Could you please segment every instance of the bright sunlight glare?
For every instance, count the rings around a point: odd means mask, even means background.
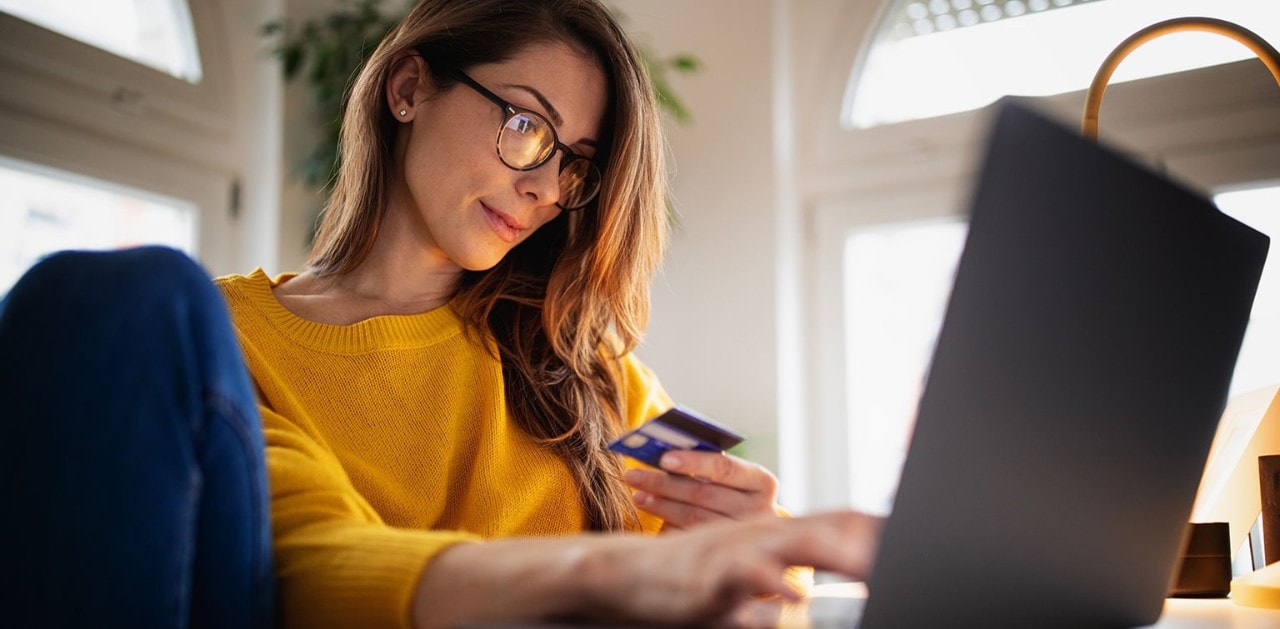
[[[1153,23],[1174,17],[1201,16],[1228,20],[1249,29],[1273,44],[1280,41],[1280,0],[1104,0],[894,41],[886,36],[871,47],[860,74],[852,77],[846,99],[846,127],[863,128],[980,108],[1006,95],[1041,96],[1086,89],[1106,55],[1128,36]],[[1204,33],[1179,33],[1152,41],[1133,52],[1119,67],[1111,83],[1122,82],[1251,58],[1255,55],[1243,45],[1219,35]]]

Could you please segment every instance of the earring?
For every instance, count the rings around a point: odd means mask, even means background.
[[[399,114],[402,118],[403,117],[407,115],[407,110],[403,108],[399,110]]]

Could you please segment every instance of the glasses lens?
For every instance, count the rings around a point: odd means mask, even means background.
[[[566,209],[578,209],[589,203],[598,193],[601,183],[601,174],[597,167],[585,158],[577,157],[567,161],[559,173],[560,197],[559,205]]]
[[[554,132],[550,124],[538,115],[525,112],[518,112],[509,116],[500,131],[498,139],[499,156],[508,166],[518,169],[528,169],[539,165],[547,160],[555,146]]]

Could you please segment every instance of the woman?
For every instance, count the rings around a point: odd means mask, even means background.
[[[625,473],[638,492],[633,503],[619,458],[605,448],[611,437],[671,405],[652,377],[631,355],[647,317],[648,285],[662,252],[666,220],[660,125],[645,71],[616,23],[598,2],[421,2],[373,54],[357,78],[345,114],[341,170],[307,272],[272,283],[264,274],[222,281],[263,401],[269,447],[284,450],[270,457],[274,494],[275,536],[286,616],[296,598],[307,613],[396,613],[416,567],[430,565],[416,596],[420,620],[442,611],[429,594],[436,574],[451,580],[464,573],[444,568],[452,543],[479,537],[562,535],[579,531],[657,531],[656,518],[641,519],[635,504],[676,530],[717,519],[773,515],[777,483],[767,471],[735,458],[696,452],[666,459],[669,470],[700,476],[700,481],[641,469]],[[351,552],[357,543],[368,563],[295,580],[291,566]],[[322,591],[367,590],[356,607],[324,609]],[[421,530],[409,551],[385,524]],[[377,582],[367,576],[373,565],[395,575]],[[317,380],[314,369],[323,363],[336,380]],[[347,498],[345,510],[330,503],[337,495]]]
[[[662,255],[665,222],[663,150],[653,93],[640,60],[607,10],[595,0],[423,0],[374,52],[356,79],[344,114],[342,165],[306,272],[270,278],[262,271],[219,279],[257,394],[265,442],[279,617],[292,626],[450,626],[465,622],[564,617],[690,621],[719,617],[756,594],[797,595],[783,571],[796,563],[865,574],[874,523],[849,513],[785,520],[775,516],[776,481],[766,470],[728,455],[686,452],[663,459],[664,470],[629,469],[605,447],[612,437],[672,406],[652,375],[631,354],[647,321],[648,283]],[[574,535],[582,532],[655,533],[671,535]]]

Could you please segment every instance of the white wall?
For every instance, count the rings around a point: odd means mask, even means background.
[[[624,16],[624,25],[657,55],[690,53],[701,60],[703,69],[689,76],[672,75],[672,85],[694,117],[684,125],[668,119],[667,131],[673,165],[672,198],[678,214],[668,258],[653,287],[653,314],[648,336],[639,353],[657,373],[675,400],[741,430],[748,438],[744,452],[749,457],[772,468],[777,468],[776,281],[774,130],[773,3],[769,0],[618,0],[612,3]]]
[[[304,79],[298,78],[285,84],[282,99],[285,114],[281,122],[283,132],[280,167],[282,172],[278,238],[279,258],[277,267],[264,269],[271,275],[287,271],[300,271],[303,267],[309,250],[310,236],[316,214],[323,202],[323,193],[304,184],[299,177],[299,164],[310,152],[319,134],[320,122],[309,107],[312,100]],[[298,25],[341,6],[335,0],[282,0],[283,13],[292,24]]]
[[[277,265],[281,250],[280,241],[281,219],[280,202],[285,170],[281,158],[282,145],[283,97],[284,84],[277,60],[269,54],[270,42],[260,36],[262,25],[281,15],[283,0],[237,0],[226,5],[229,44],[228,55],[236,89],[234,93],[236,124],[232,137],[238,170],[239,198],[238,232],[242,240],[236,260],[225,269],[214,269],[214,273],[245,273],[255,267],[273,268]]]

